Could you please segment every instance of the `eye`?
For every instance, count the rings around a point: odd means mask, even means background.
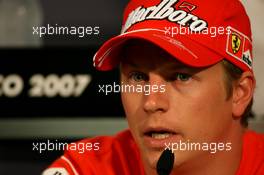
[[[147,75],[141,72],[131,72],[129,75],[129,79],[136,82],[145,81],[147,80]]]
[[[177,73],[175,79],[179,81],[187,81],[191,79],[191,75],[184,73]]]

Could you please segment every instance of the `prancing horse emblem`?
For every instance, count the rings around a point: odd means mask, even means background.
[[[235,54],[240,50],[241,44],[241,40],[239,36],[237,34],[233,33],[232,34],[232,49],[234,54]]]

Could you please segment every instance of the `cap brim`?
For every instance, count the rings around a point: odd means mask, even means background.
[[[212,65],[218,62],[223,59],[223,56],[204,46],[183,35],[175,35],[173,38],[169,36],[165,35],[163,30],[147,29],[142,29],[144,30],[139,30],[122,34],[111,39],[104,43],[94,56],[94,66],[99,70],[105,71],[110,70],[117,66],[120,61],[120,49],[123,44],[128,40],[133,39],[140,39],[145,40],[156,45],[164,50],[170,54],[176,59],[186,65],[193,67],[204,67]]]

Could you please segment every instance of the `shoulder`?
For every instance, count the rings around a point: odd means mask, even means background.
[[[113,136],[99,136],[91,138],[88,138],[69,144],[68,149],[65,151],[70,154],[75,154],[79,153],[84,154],[94,154],[99,155],[103,154],[104,155],[109,152],[110,152],[114,149],[119,149],[117,148],[123,149],[127,147],[131,146],[135,144],[132,136],[129,130],[125,130]],[[77,150],[74,150],[76,146]],[[78,151],[78,147],[79,145],[79,149]],[[72,147],[73,149],[70,148]]]
[[[257,133],[254,131],[249,130],[244,134],[243,143],[243,151],[242,158],[240,166],[240,170],[238,174],[241,175],[260,175],[264,174],[264,134]]]
[[[254,148],[252,145],[252,149],[248,151],[255,152],[255,157],[254,159],[252,158],[251,160],[254,161],[254,168],[252,169],[256,169],[256,171],[254,175],[263,175],[264,173],[264,134],[253,132],[255,131],[250,131],[250,135],[248,141],[252,143],[250,144],[254,144]],[[252,150],[253,148],[254,150],[254,151]],[[252,156],[253,157],[253,154]]]
[[[71,175],[72,174],[100,174],[100,172],[108,172],[109,175],[116,171],[115,168],[128,161],[128,154],[136,156],[138,153],[137,147],[129,130],[126,130],[121,132],[114,136],[99,136],[97,137],[84,139],[67,145],[64,155],[54,162],[49,169],[47,169],[42,175],[51,175],[56,174],[56,171],[61,172],[66,172]],[[51,172],[52,170],[53,174]]]
[[[264,134],[258,133],[254,132],[256,131],[248,130],[244,135],[244,139],[243,139],[245,146],[252,147],[257,147],[260,149],[258,150],[263,150],[264,152]]]

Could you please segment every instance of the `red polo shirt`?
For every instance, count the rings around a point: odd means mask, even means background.
[[[139,151],[135,143],[129,130],[126,130],[114,136],[104,136],[87,139],[77,142],[72,145],[71,150],[67,150],[64,155],[54,162],[42,175],[144,175],[144,171],[140,157]],[[243,143],[243,153],[241,163],[236,175],[264,175],[264,135],[257,134],[252,131],[248,131],[244,134]],[[82,149],[84,144],[86,145],[86,150],[75,150],[80,144]]]

